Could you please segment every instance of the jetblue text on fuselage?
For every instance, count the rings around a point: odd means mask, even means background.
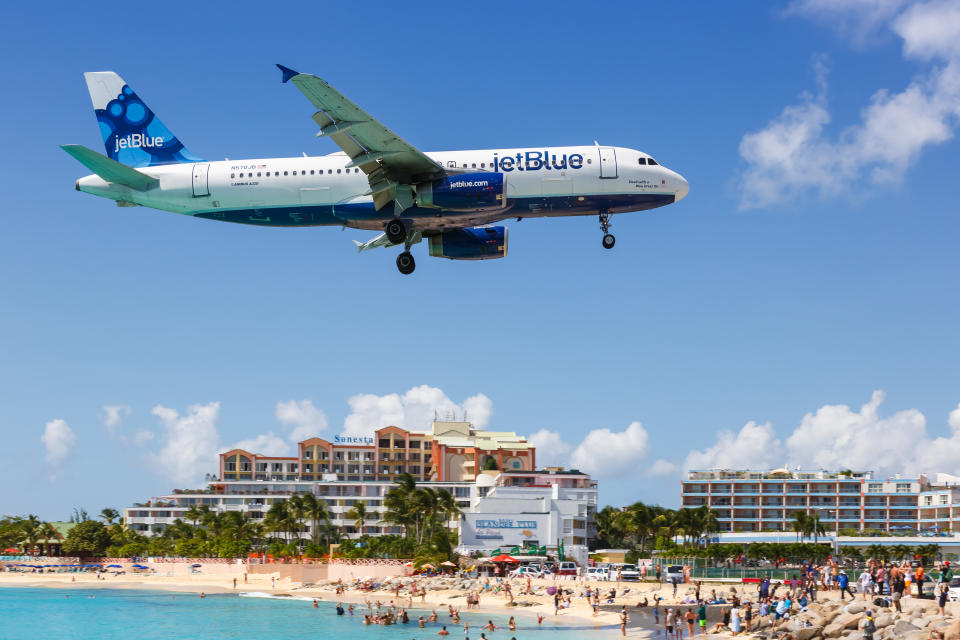
[[[495,171],[509,172],[515,169],[519,171],[581,169],[583,165],[583,155],[578,153],[567,155],[550,154],[546,151],[528,151],[519,152],[514,156],[499,158],[495,152],[493,162]]]
[[[162,136],[151,137],[141,133],[135,133],[115,140],[115,152],[125,148],[137,148],[146,147],[151,148],[163,146],[164,140]]]

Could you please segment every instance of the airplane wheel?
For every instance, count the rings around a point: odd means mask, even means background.
[[[612,249],[615,244],[615,237],[611,234],[608,233],[603,236],[602,243],[604,248],[608,249]]]
[[[411,274],[415,269],[415,261],[411,253],[406,251],[399,254],[396,261],[397,268],[402,274],[407,275]]]
[[[388,222],[385,228],[385,230],[388,240],[393,244],[401,244],[406,241],[407,235],[404,223],[401,220],[395,219]]]

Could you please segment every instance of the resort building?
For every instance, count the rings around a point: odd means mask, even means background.
[[[316,437],[298,442],[298,455],[294,457],[264,456],[237,448],[220,455],[219,478],[224,481],[319,481],[335,475],[338,481],[357,482],[393,481],[402,473],[410,473],[419,481],[455,482],[464,481],[472,482],[483,469],[531,471],[535,468],[535,448],[516,433],[476,430],[470,422],[435,420],[428,431],[412,431],[393,426],[384,427],[367,436],[336,436],[331,440]]]
[[[696,508],[706,505],[716,512],[722,532],[791,532],[795,511],[817,514],[828,532],[876,530],[887,532],[953,531],[954,521],[960,522],[960,478],[939,473],[932,483],[925,474],[910,478],[895,477],[877,481],[872,471],[808,471],[781,469],[769,471],[713,469],[690,471],[681,483],[681,508]]]
[[[556,485],[569,489],[585,481],[577,474],[557,469],[535,472],[535,447],[513,432],[477,430],[469,422],[435,420],[428,431],[413,431],[389,425],[365,437],[341,435],[328,440],[314,436],[298,443],[297,456],[283,457],[262,455],[238,448],[219,454],[219,475],[209,476],[204,489],[180,490],[125,509],[126,526],[151,536],[184,516],[191,507],[205,505],[215,512],[240,510],[254,519],[263,519],[271,505],[298,493],[311,493],[325,502],[332,516],[331,523],[349,536],[401,533],[400,528],[382,520],[383,498],[401,474],[410,472],[421,486],[449,490],[463,510],[470,508],[479,494],[477,478],[486,483],[490,473],[513,486]],[[369,516],[361,533],[347,515],[358,502],[364,502]],[[596,503],[596,486],[593,482],[593,510]]]
[[[486,472],[477,478],[469,509],[464,509],[461,520],[458,551],[462,553],[479,552],[487,553],[493,549],[547,547],[555,550],[562,542],[565,555],[572,557],[582,564],[587,561],[588,545],[596,539],[597,483],[586,474],[578,471],[554,467],[540,471],[528,472]]]

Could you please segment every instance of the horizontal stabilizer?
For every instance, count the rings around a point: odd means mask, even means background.
[[[81,145],[61,145],[61,148],[102,179],[108,182],[119,184],[141,191],[146,190],[158,184],[158,179],[147,175],[135,169],[125,165]]]

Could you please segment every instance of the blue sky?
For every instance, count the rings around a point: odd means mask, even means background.
[[[358,430],[392,416],[420,428],[434,408],[469,407],[492,428],[537,435],[542,462],[573,462],[598,474],[603,502],[677,504],[680,472],[688,465],[874,466],[887,472],[960,471],[960,362],[956,184],[957,3],[805,2],[610,4],[586,11],[582,3],[491,3],[483,6],[368,4],[169,3],[126,7],[122,15],[71,4],[11,6],[3,43],[3,231],[0,235],[0,336],[0,421],[4,437],[0,512],[65,518],[73,507],[118,507],[197,482],[189,475],[215,471],[215,450],[246,440],[281,451],[301,429]],[[513,221],[509,258],[477,263],[428,259],[420,246],[415,276],[398,275],[392,251],[356,255],[352,241],[372,233],[334,229],[260,229],[113,205],[72,189],[84,171],[58,144],[101,145],[81,73],[109,69],[119,72],[193,153],[209,159],[325,154],[337,148],[316,137],[309,102],[281,80],[275,62],[320,75],[410,142],[424,150],[592,143],[640,148],[689,179],[691,194],[677,206],[615,217],[616,249],[603,251],[596,218]]]

